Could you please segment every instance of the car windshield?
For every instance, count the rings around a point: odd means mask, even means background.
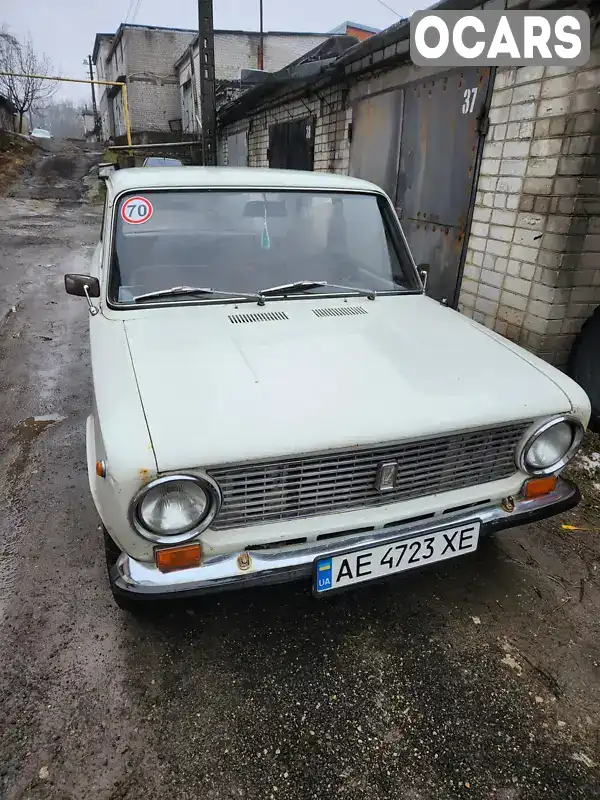
[[[284,286],[302,281],[327,283],[289,292],[295,297],[307,297],[319,294],[352,294],[352,289],[379,293],[418,290],[419,286],[414,268],[386,200],[375,194],[292,191],[277,192],[243,191],[169,191],[132,192],[118,200],[109,289],[110,302],[132,304],[142,295],[180,287],[209,287],[216,292],[255,294],[261,290],[283,287],[281,292],[269,292],[269,298],[285,295]],[[178,292],[166,298],[162,302],[214,302],[216,298],[206,295]]]

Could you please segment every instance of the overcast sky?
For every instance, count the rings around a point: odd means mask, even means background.
[[[127,21],[131,22],[134,15],[136,24],[190,28],[197,27],[197,0],[85,0],[0,0],[0,25],[5,24],[12,33],[20,38],[31,34],[35,46],[48,54],[60,75],[72,77],[86,77],[83,60],[93,49],[94,36],[98,32],[114,32],[130,11]],[[417,0],[264,0],[265,30],[327,31],[348,20],[383,29],[398,21],[398,16],[384,6],[392,7],[400,16],[408,16],[415,10],[433,4]],[[227,28],[257,30],[259,25],[258,0],[214,0],[215,28]],[[64,84],[60,95],[85,100],[89,97],[89,87]]]

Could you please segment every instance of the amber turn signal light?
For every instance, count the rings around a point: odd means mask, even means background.
[[[163,573],[200,566],[201,562],[201,548],[200,544],[190,544],[170,548],[158,549],[155,552],[155,558],[158,569]]]
[[[528,499],[531,499],[543,496],[555,490],[557,483],[557,476],[547,476],[549,477],[532,478],[524,484],[523,491],[523,496]]]
[[[106,476],[106,465],[105,461],[101,460],[96,462],[96,473],[98,477],[105,478]]]

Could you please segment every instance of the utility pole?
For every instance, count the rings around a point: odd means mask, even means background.
[[[95,130],[99,135],[99,120],[96,101],[94,78],[93,71],[93,66],[92,57],[93,56],[89,55],[87,60],[84,60],[84,64],[86,64],[89,68],[90,81],[92,81],[91,86],[93,115],[94,119]]]
[[[260,16],[260,35],[258,57],[258,70],[264,70],[264,35],[263,12],[263,0],[259,0]]]
[[[213,16],[213,5],[212,0],[198,0],[199,32],[199,60],[200,82],[200,96],[198,104],[201,110],[203,165],[208,166],[215,166],[217,149],[216,122],[215,77],[214,33]]]

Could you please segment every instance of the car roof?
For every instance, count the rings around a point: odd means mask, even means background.
[[[169,188],[224,188],[282,190],[291,189],[382,192],[376,185],[356,178],[321,172],[251,168],[219,167],[184,167],[132,168],[113,171],[108,180],[113,194],[129,191]]]

